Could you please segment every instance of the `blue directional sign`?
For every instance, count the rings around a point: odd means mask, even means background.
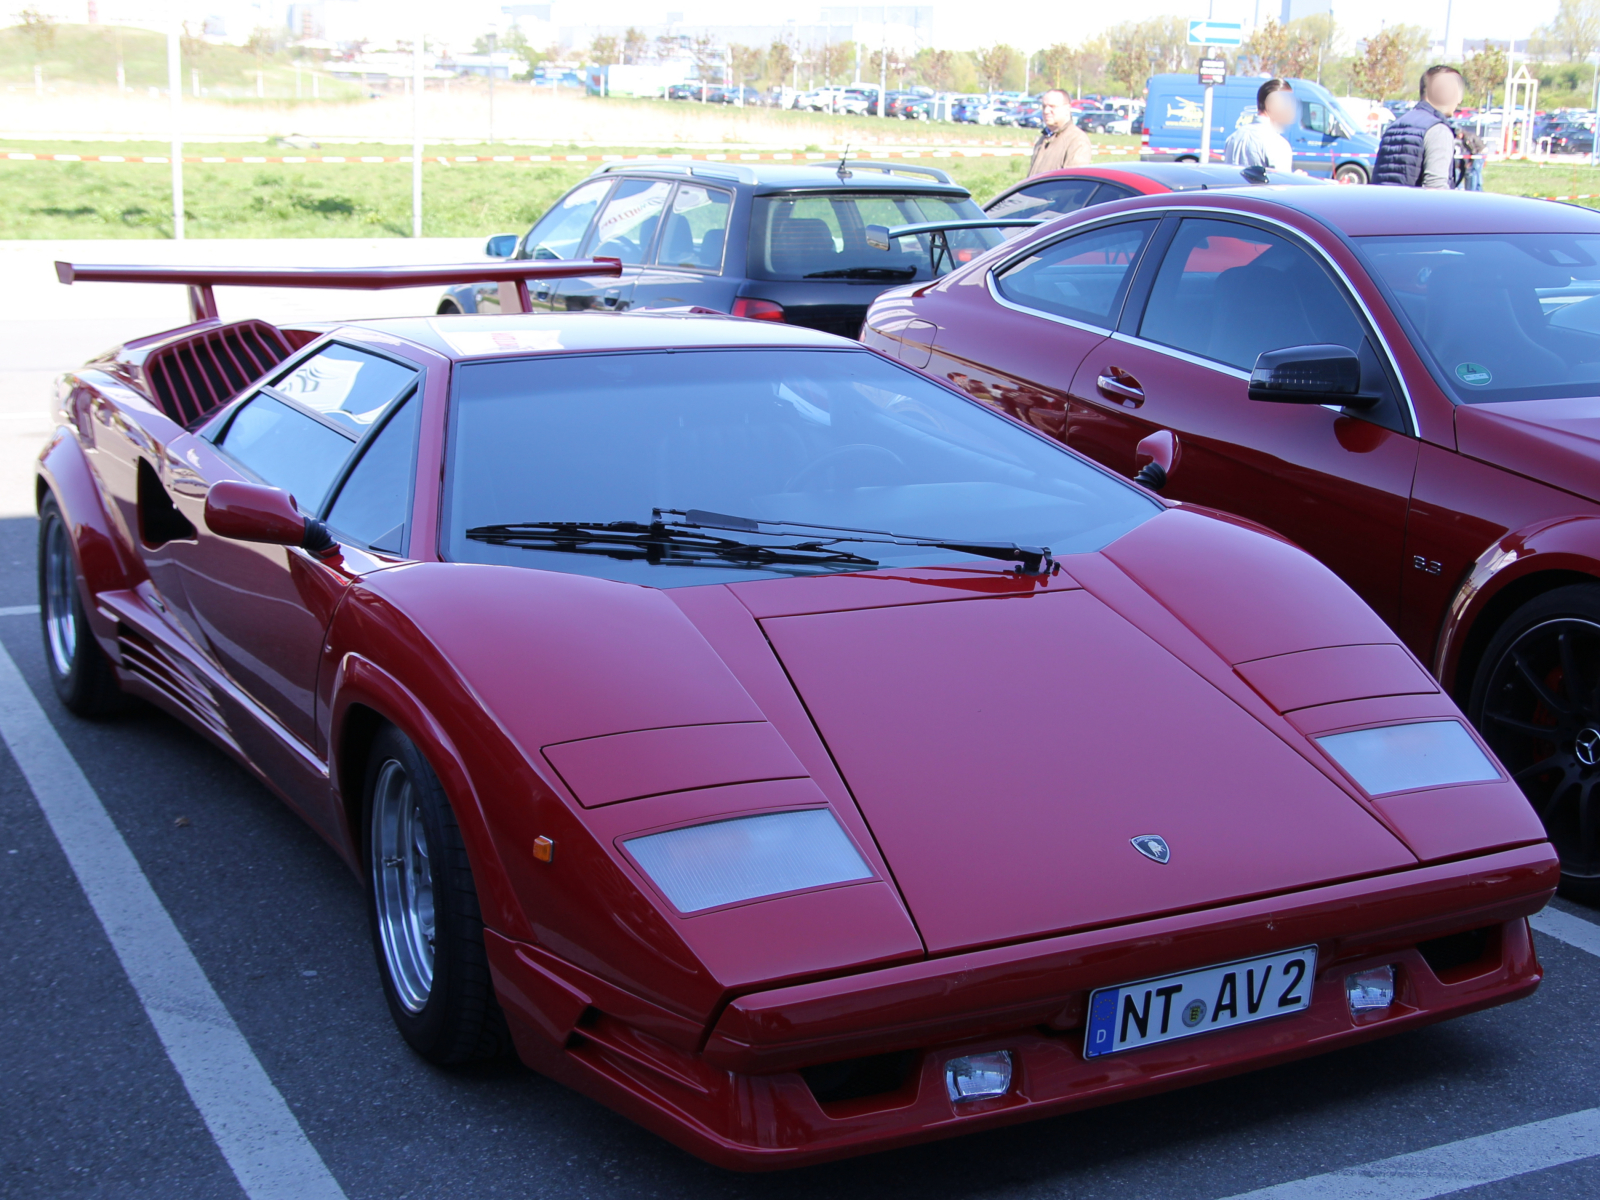
[[[1188,25],[1188,44],[1198,46],[1236,47],[1243,44],[1242,23],[1205,20],[1189,20]]]

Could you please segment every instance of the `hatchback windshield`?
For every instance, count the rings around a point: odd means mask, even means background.
[[[1564,234],[1491,234],[1355,238],[1371,272],[1386,284],[1398,309],[1410,321],[1416,340],[1431,354],[1437,378],[1464,404],[1600,394],[1600,237]]]
[[[928,235],[898,239],[886,250],[874,249],[866,241],[866,227],[984,219],[985,214],[967,197],[914,194],[807,193],[756,197],[752,214],[749,272],[752,277],[774,279],[861,279],[892,282],[928,279],[931,275]],[[955,264],[965,263],[1003,240],[996,230],[967,230],[948,235]]]
[[[951,391],[863,350],[738,349],[559,356],[466,363],[456,369],[445,521],[445,555],[452,560],[534,567],[667,587],[847,569],[937,564],[974,559],[969,552],[867,543],[843,543],[838,547],[872,562],[784,562],[754,565],[738,556],[646,552],[653,509],[704,510],[757,520],[884,530],[938,540],[984,540],[1050,547],[1057,555],[1098,549],[1160,511],[1149,498],[1063,449]],[[613,530],[586,530],[597,543],[557,537],[551,525],[627,523]],[[806,539],[720,532],[726,539],[783,547]],[[537,526],[529,537],[495,536],[494,527]],[[1012,570],[999,561],[981,569]]]

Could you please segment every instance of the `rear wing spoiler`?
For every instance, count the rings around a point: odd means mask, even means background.
[[[866,242],[872,249],[889,250],[894,241],[902,238],[930,235],[930,266],[935,277],[942,274],[941,263],[950,264],[954,262],[948,244],[948,232],[956,231],[1032,227],[1059,214],[1043,217],[991,218],[909,224],[895,227],[868,225],[865,231]]]
[[[612,258],[571,260],[504,260],[447,265],[353,267],[227,267],[148,265],[83,264],[56,261],[58,282],[167,283],[187,286],[193,320],[200,321],[219,317],[213,289],[217,286],[313,288],[375,290],[482,282],[511,283],[515,289],[502,288],[502,311],[531,311],[531,299],[527,284],[528,279],[554,279],[584,276],[613,277],[621,274],[621,260]],[[511,290],[515,293],[516,309],[509,304]]]

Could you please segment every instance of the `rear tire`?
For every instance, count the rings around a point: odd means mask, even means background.
[[[1181,155],[1174,161],[1186,163],[1198,163],[1199,160],[1197,155]]]
[[[82,717],[102,716],[120,710],[126,703],[111,663],[92,633],[83,602],[71,532],[53,495],[47,495],[39,511],[38,592],[46,664],[57,696],[68,710]]]
[[[460,307],[452,301],[446,300],[440,303],[436,311],[436,315],[461,315],[462,311]]]
[[[1347,163],[1339,166],[1335,171],[1333,177],[1335,183],[1342,184],[1366,185],[1369,181],[1369,174],[1364,167],[1356,163]]]
[[[510,1045],[509,1031],[493,990],[484,943],[483,924],[471,869],[457,822],[439,780],[414,743],[393,726],[386,726],[375,738],[366,774],[364,803],[369,915],[385,996],[398,1031],[415,1052],[436,1065],[452,1065],[506,1056]]]
[[[1600,583],[1582,583],[1555,589],[1523,605],[1497,630],[1485,650],[1468,702],[1468,716],[1531,802],[1562,862],[1561,894],[1586,904],[1600,904]]]

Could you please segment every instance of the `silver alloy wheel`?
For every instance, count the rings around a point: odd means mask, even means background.
[[[61,678],[70,675],[74,667],[78,633],[76,615],[75,568],[65,523],[57,517],[51,520],[46,532],[44,576],[44,605],[43,620],[54,669]]]
[[[404,765],[392,758],[382,765],[374,790],[370,830],[371,864],[379,935],[388,972],[401,1003],[411,1014],[419,1013],[428,1002],[434,971],[435,918],[428,843],[418,800]]]

